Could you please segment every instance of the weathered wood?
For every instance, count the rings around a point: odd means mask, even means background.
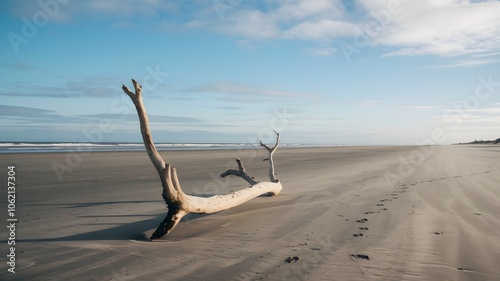
[[[279,144],[280,140],[280,136],[278,132],[274,131],[277,136],[275,146],[271,148],[260,141],[260,145],[267,149],[268,150],[269,156],[267,160],[269,160],[269,175],[271,182],[276,182],[280,181],[276,178],[275,170],[274,169],[273,156]]]
[[[259,182],[248,174],[238,158],[237,161],[239,169],[227,171],[220,176],[234,175],[242,178],[248,182],[252,186],[229,194],[221,195],[216,195],[208,198],[192,195],[188,195],[184,193],[179,182],[176,170],[170,164],[166,163],[158,152],[153,141],[147,114],[142,98],[142,87],[138,84],[136,80],[132,79],[134,89],[134,93],[126,86],[122,84],[122,90],[129,96],[136,108],[140,124],[142,138],[148,155],[160,178],[163,187],[162,196],[168,208],[167,214],[165,218],[150,238],[152,240],[160,238],[172,231],[184,216],[189,213],[213,213],[221,211],[237,206],[263,194],[267,193],[273,195],[279,194],[282,189],[282,185],[276,177],[274,172],[273,155],[279,145],[280,139],[280,135],[276,132],[277,138],[275,146],[271,148],[261,142],[259,143],[269,151],[269,175],[271,182]]]
[[[239,169],[237,170],[230,169],[225,172],[221,174],[221,177],[225,177],[230,175],[234,175],[242,178],[248,182],[249,184],[253,185],[258,183],[258,181],[257,181],[247,173],[240,159],[238,158],[236,160]]]

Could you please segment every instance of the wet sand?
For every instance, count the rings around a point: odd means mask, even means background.
[[[145,152],[96,152],[83,154],[53,153],[0,155],[3,166],[16,165],[16,211],[19,222],[16,226],[16,274],[8,273],[6,232],[2,231],[0,280],[496,280],[500,274],[500,183],[500,146],[400,147],[347,147],[278,149],[275,156],[276,173],[283,184],[283,192],[274,197],[259,197],[233,209],[210,215],[187,215],[168,237],[152,242],[146,240],[166,214],[158,177]],[[251,175],[262,181],[267,180],[267,163],[261,160],[267,156],[263,150],[219,150],[215,151],[162,151],[165,160],[177,168],[181,184],[186,193],[202,195],[223,194],[248,186],[241,178],[219,178],[218,174],[235,165],[235,158],[240,157]],[[0,206],[2,222],[7,226],[7,199],[2,199]],[[2,187],[2,198],[6,198],[6,188]],[[61,178],[57,177],[54,167],[58,167]],[[8,176],[5,168],[2,180]]]

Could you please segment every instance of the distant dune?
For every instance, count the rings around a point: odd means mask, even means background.
[[[500,144],[500,138],[495,139],[497,140],[474,140],[473,142],[465,143],[458,143],[461,144]]]

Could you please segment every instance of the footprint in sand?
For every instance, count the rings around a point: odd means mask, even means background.
[[[292,257],[291,256],[287,258],[286,257],[285,262],[288,263],[297,262],[299,259],[300,258],[296,256]]]
[[[369,256],[368,255],[360,254],[351,254],[350,256],[355,258],[358,259],[370,260]]]
[[[364,218],[356,221],[356,222],[360,223],[364,223],[368,221],[368,219]]]

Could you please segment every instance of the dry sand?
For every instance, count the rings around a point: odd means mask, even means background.
[[[2,232],[2,261],[0,265],[0,280],[374,280],[498,280],[500,273],[500,146],[443,146],[424,148],[426,155],[419,147],[362,147],[279,149],[276,155],[276,169],[285,189],[277,197],[260,197],[230,210],[210,215],[188,215],[173,232],[159,241],[151,242],[146,239],[156,227],[166,212],[157,175],[144,152],[89,153],[59,182],[52,168],[54,161],[65,164],[67,159],[75,161],[69,153],[0,155],[2,165],[15,164],[17,173],[17,214],[21,222],[17,224],[17,261],[15,274],[7,272],[7,250],[5,228]],[[162,151],[166,160],[177,167],[182,185],[186,193],[203,194],[225,193],[247,186],[240,178],[221,179],[216,176],[233,164],[236,157],[242,158],[249,173],[261,180],[267,180],[267,163],[261,161],[265,151],[220,151]],[[6,191],[2,185],[1,219],[6,226]]]

